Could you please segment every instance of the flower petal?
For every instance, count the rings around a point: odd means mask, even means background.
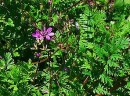
[[[49,27],[46,32],[49,33],[53,30],[51,29],[53,28]]]
[[[39,31],[40,30],[36,29],[36,33],[39,33]]]
[[[46,32],[46,27],[45,28],[44,26],[43,31]]]
[[[46,40],[50,40],[51,39],[50,36],[46,35]]]
[[[45,32],[43,30],[39,32],[41,36],[42,35],[45,35]]]
[[[38,28],[35,32],[35,33],[32,34],[33,37],[38,37],[39,33],[39,32]]]
[[[44,27],[43,30],[40,31],[40,34],[44,35],[47,34],[46,29],[46,27]]]
[[[39,35],[35,33],[32,34],[33,37],[37,37]]]
[[[37,39],[43,40],[44,38],[42,36]]]
[[[54,36],[54,33],[52,32],[46,35],[50,36]]]

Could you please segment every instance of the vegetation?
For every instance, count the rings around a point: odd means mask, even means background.
[[[0,0],[0,47],[0,96],[129,96],[130,94],[130,4],[129,0],[51,0]]]

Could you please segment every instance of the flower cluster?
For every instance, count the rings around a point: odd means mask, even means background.
[[[37,39],[35,40],[44,40],[42,39],[46,38],[46,40],[51,40],[51,36],[54,36],[54,32],[53,34],[52,29],[50,26],[46,31],[46,27],[44,27],[43,30],[38,30],[38,29],[35,31],[36,32],[31,35]]]

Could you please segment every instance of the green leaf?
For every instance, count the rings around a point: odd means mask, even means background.
[[[107,63],[109,66],[110,67],[119,67],[119,64],[118,63],[111,60],[108,60]]]
[[[123,5],[123,0],[116,0],[114,6],[117,7],[122,7]]]
[[[124,0],[125,5],[126,4],[130,4],[130,0]]]
[[[108,86],[111,86],[112,88],[113,84],[112,85],[113,81],[110,77],[105,74],[101,74],[100,77],[99,77],[104,84],[106,83],[110,85]]]
[[[13,20],[10,18],[9,17],[7,22],[5,22],[6,26],[9,26],[14,27]]]
[[[81,68],[90,69],[91,69],[91,67],[87,60],[85,60],[85,64],[82,65]]]
[[[4,60],[0,60],[0,69],[3,69],[5,64],[5,61]]]
[[[10,85],[9,89],[12,89],[12,87],[14,91],[17,91],[18,90],[17,85]]]
[[[14,62],[14,60],[12,58],[11,52],[10,54],[9,52],[5,54],[5,61],[7,65],[7,66],[13,64]]]
[[[42,29],[42,22],[38,22],[37,26],[41,31]]]
[[[13,55],[15,57],[19,57],[21,55],[17,52],[14,52]]]
[[[119,54],[112,54],[110,57],[111,60],[122,60],[124,58]]]
[[[127,19],[130,23],[130,15]]]
[[[120,38],[118,42],[118,43],[122,49],[125,49],[129,47],[129,45],[130,39],[128,38]]]

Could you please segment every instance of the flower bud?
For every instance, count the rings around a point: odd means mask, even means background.
[[[40,53],[36,53],[36,55],[35,53],[36,57],[40,57]]]
[[[78,29],[79,31],[79,26],[78,22],[75,22],[75,26],[77,30]]]
[[[23,15],[21,18],[21,22],[24,22],[25,18]]]
[[[48,2],[51,6],[52,2],[51,0],[48,0]]]
[[[2,59],[2,56],[0,56],[0,59]]]
[[[43,93],[46,94],[49,92],[46,90],[44,90]]]
[[[4,6],[4,2],[2,2],[1,5]]]
[[[43,4],[40,4],[40,10],[43,10]]]

